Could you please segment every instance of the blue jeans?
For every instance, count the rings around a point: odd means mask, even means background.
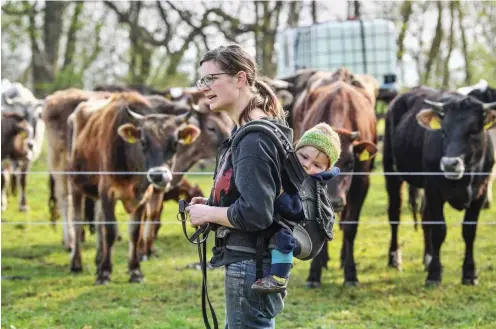
[[[252,284],[256,281],[256,264],[254,260],[248,260],[240,262],[226,265],[225,276],[226,316],[226,322],[225,329],[275,329],[275,316],[283,310],[284,306],[283,297],[281,293],[271,294],[259,294],[251,289]],[[264,265],[264,272],[267,273],[270,269],[270,265]]]

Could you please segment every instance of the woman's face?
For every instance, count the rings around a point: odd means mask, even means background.
[[[200,72],[201,76],[198,87],[203,92],[207,99],[211,110],[215,112],[222,111],[228,111],[233,108],[236,101],[239,97],[240,83],[236,75],[237,72],[227,72],[221,69],[219,65],[214,61],[203,62],[200,68]]]

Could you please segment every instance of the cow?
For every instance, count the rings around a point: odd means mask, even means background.
[[[3,213],[7,208],[7,192],[10,182],[12,169],[12,161],[16,161],[29,162],[33,156],[33,146],[34,142],[30,136],[32,136],[32,127],[23,117],[17,113],[6,112],[2,111],[1,130],[1,155],[2,165],[1,188],[1,209]]]
[[[80,103],[93,99],[106,99],[110,97],[112,93],[104,92],[94,92],[82,90],[74,88],[58,91],[46,98],[43,110],[42,117],[46,125],[48,150],[48,168],[52,173],[50,177],[50,187],[49,207],[52,223],[60,214],[63,224],[63,244],[66,249],[70,251],[74,243],[74,232],[67,224],[69,209],[71,203],[67,175],[63,172],[67,171],[68,147],[70,141],[67,122],[69,117]]]
[[[71,255],[71,271],[78,272],[82,270],[81,250],[80,245],[81,225],[77,223],[83,219],[82,204],[85,196],[98,200],[96,214],[101,213],[105,224],[97,223],[98,245],[96,260],[98,265],[96,284],[105,284],[109,282],[112,269],[111,250],[116,237],[116,220],[114,210],[116,201],[120,200],[130,217],[129,230],[129,264],[130,282],[142,283],[144,275],[141,271],[137,245],[141,225],[150,203],[162,203],[163,192],[168,189],[172,180],[172,174],[168,164],[175,153],[178,144],[191,144],[200,134],[200,130],[194,125],[185,122],[186,116],[174,116],[155,113],[149,101],[140,94],[132,92],[114,94],[102,108],[95,110],[85,125],[80,125],[74,130],[75,140],[70,151],[69,169],[79,174],[70,175],[74,214],[72,219],[75,224],[75,246]],[[103,172],[107,174],[99,175],[94,172]],[[139,175],[143,171],[147,175]]]
[[[195,197],[203,197],[204,195],[198,184],[193,185],[184,177],[179,184],[172,189],[168,191],[164,194],[164,201],[170,200],[174,200],[178,202],[180,200],[184,200],[189,202]]]
[[[16,161],[11,165],[17,168],[21,173],[15,174],[9,179],[12,184],[12,189],[15,195],[17,192],[17,180],[20,180],[21,194],[19,201],[19,211],[28,211],[29,209],[27,202],[26,192],[27,178],[27,173],[32,163],[38,159],[41,153],[45,128],[44,122],[41,118],[42,109],[44,100],[37,99],[30,90],[19,83],[12,83],[5,79],[2,82],[2,112],[11,112],[16,113],[23,117],[27,123],[32,127],[31,132],[33,136],[29,136],[32,144],[32,157],[28,160]]]
[[[315,83],[323,85],[311,90],[304,101],[305,107],[300,115],[304,118],[301,128],[302,132],[321,122],[325,122],[332,126],[340,135],[342,151],[336,166],[344,173],[328,183],[328,195],[335,211],[341,214],[341,222],[344,232],[344,238],[341,253],[341,265],[344,269],[344,279],[346,285],[358,285],[353,249],[361,209],[369,187],[369,176],[361,174],[352,176],[345,173],[369,173],[373,167],[374,157],[377,152],[376,118],[374,110],[375,96],[374,88],[366,88],[362,82],[353,77],[352,73],[344,69],[340,69],[328,76],[324,77],[327,82],[314,80]],[[313,259],[306,285],[315,288],[321,286],[321,272],[327,261],[327,244],[325,244],[321,253]],[[295,136],[296,140],[301,136]]]
[[[484,201],[489,177],[488,173],[494,165],[494,147],[486,131],[496,124],[496,102],[484,103],[471,96],[419,86],[397,97],[391,104],[386,115],[384,147],[384,172],[399,172],[400,175],[389,175],[385,177],[388,196],[388,215],[391,227],[392,237],[389,249],[389,266],[396,267],[395,256],[399,254],[398,235],[398,224],[400,219],[401,199],[400,190],[403,180],[413,186],[424,190],[422,214],[424,237],[424,260],[428,273],[425,285],[439,285],[442,279],[442,268],[440,252],[447,231],[443,209],[446,202],[459,211],[465,210],[462,232],[466,248],[462,271],[462,283],[466,285],[476,285],[478,280],[473,254],[473,250],[478,217]],[[419,173],[419,175],[401,175],[405,172]],[[423,172],[436,173],[422,176]]]
[[[457,91],[460,93],[469,95],[476,98],[485,103],[496,102],[496,89],[489,87],[487,81],[482,79],[476,85],[467,87],[459,88]],[[488,185],[487,194],[487,198],[485,206],[487,208],[489,208],[491,203],[493,200],[493,196],[492,191],[493,187],[493,183],[496,178],[496,164],[492,170],[492,174]],[[496,130],[495,128],[488,130],[488,134],[491,139],[493,146],[496,146]],[[496,147],[495,148],[495,159],[496,157]]]
[[[198,104],[194,104],[195,99],[191,97],[190,93],[185,92],[183,95],[187,99],[176,98],[173,103],[180,104],[188,103],[194,110],[189,112],[187,119],[188,122],[198,127],[202,132],[195,142],[188,144],[179,144],[176,153],[173,158],[172,165],[173,178],[171,183],[172,189],[180,185],[185,173],[201,160],[211,159],[215,157],[218,149],[225,140],[229,138],[234,125],[233,121],[224,113],[216,113],[209,110],[206,100],[200,98]],[[155,253],[153,243],[157,236],[161,226],[160,219],[161,207],[150,212],[152,227],[146,230],[146,234],[144,238],[145,250],[139,252],[145,259]],[[184,110],[177,106],[171,108],[168,104],[173,102],[166,100],[159,96],[149,96],[147,97],[154,106],[157,113],[181,115],[185,114]],[[164,201],[168,200],[167,193],[164,197]]]

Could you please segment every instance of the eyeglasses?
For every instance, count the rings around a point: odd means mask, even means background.
[[[200,79],[196,81],[196,85],[198,89],[201,89],[203,86],[208,87],[206,86],[211,86],[214,82],[215,81],[214,77],[218,75],[228,74],[229,75],[235,74],[236,73],[228,72],[225,72],[221,73],[209,74]]]

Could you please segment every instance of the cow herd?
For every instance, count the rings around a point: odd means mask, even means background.
[[[128,268],[131,282],[140,282],[144,279],[139,263],[154,253],[154,242],[157,236],[164,200],[201,195],[201,190],[190,185],[183,175],[201,160],[213,158],[222,142],[230,136],[234,123],[224,114],[210,112],[201,92],[189,89],[171,88],[166,93],[154,91],[152,96],[145,91],[116,86],[99,86],[92,91],[72,89],[58,91],[41,100],[36,99],[31,92],[19,84],[2,81],[2,212],[7,206],[6,190],[18,179],[10,174],[14,167],[20,168],[21,189],[20,211],[27,210],[25,190],[27,172],[31,162],[39,156],[44,134],[47,139],[51,188],[49,206],[52,220],[59,215],[63,223],[63,244],[70,252],[70,271],[82,272],[81,242],[84,238],[83,222],[99,218],[91,228],[97,233],[96,284],[107,284],[112,278],[112,247],[119,235],[114,208],[120,200],[129,216],[129,245]],[[463,236],[466,246],[462,275],[462,284],[477,284],[477,277],[473,253],[477,219],[481,210],[490,200],[490,175],[495,163],[496,107],[496,91],[483,83],[457,91],[444,91],[420,86],[395,97],[382,97],[378,82],[371,76],[355,74],[341,67],[334,72],[303,70],[280,80],[267,80],[288,113],[288,121],[294,130],[295,141],[307,130],[320,122],[328,122],[341,137],[342,152],[337,165],[343,173],[328,184],[328,194],[336,212],[341,213],[341,226],[344,234],[340,260],[346,285],[358,285],[358,275],[354,258],[354,244],[361,212],[370,184],[369,174],[374,168],[374,158],[379,150],[375,106],[381,100],[390,103],[385,122],[383,161],[389,205],[387,210],[392,233],[388,265],[401,270],[402,259],[398,241],[402,183],[407,182],[414,196],[417,189],[422,189],[421,214],[425,245],[424,263],[428,272],[426,284],[440,284],[442,277],[440,250],[447,233],[442,205],[446,203],[459,210],[465,210]],[[327,244],[318,256],[312,260],[306,286],[320,287],[322,267],[328,262]]]

